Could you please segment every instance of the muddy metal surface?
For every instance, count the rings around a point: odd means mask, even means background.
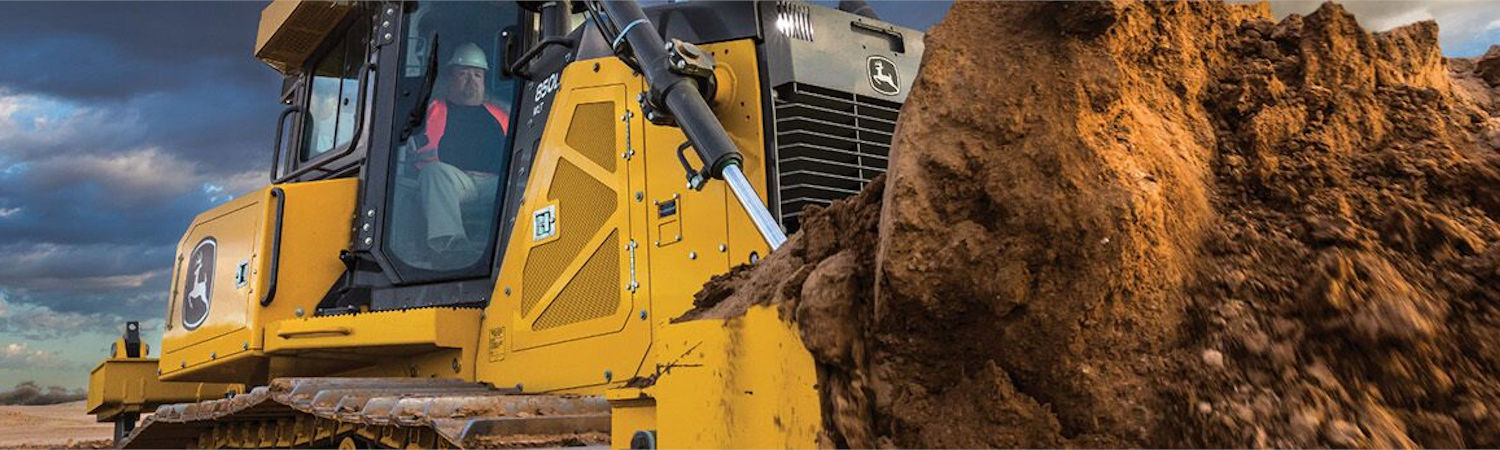
[[[256,446],[292,445],[307,436],[357,434],[368,436],[389,436],[393,430],[431,429],[450,446],[490,448],[597,444],[608,442],[609,411],[607,402],[598,396],[519,395],[480,384],[456,380],[424,379],[285,378],[228,399],[161,406],[127,439],[126,448],[165,448],[195,445],[204,433],[253,433]],[[248,427],[233,427],[237,424],[254,423]]]

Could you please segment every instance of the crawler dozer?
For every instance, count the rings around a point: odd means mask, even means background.
[[[798,331],[772,307],[756,307],[740,318],[680,321],[703,282],[740,264],[755,264],[796,230],[801,209],[852,195],[885,170],[894,126],[924,49],[922,33],[880,21],[860,1],[825,7],[799,2],[673,2],[644,8],[635,2],[277,1],[263,9],[254,55],[283,76],[268,185],[198,215],[179,242],[159,356],[150,356],[134,322],[90,376],[89,413],[116,425],[116,444],[126,448],[209,447],[471,448],[594,445],[617,447],[813,447],[824,424],[815,367]]]

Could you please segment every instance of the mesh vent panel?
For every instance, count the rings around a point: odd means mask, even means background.
[[[593,319],[610,316],[616,313],[621,303],[619,259],[620,248],[618,231],[614,231],[593,254],[576,275],[568,283],[554,300],[532,325],[533,330],[543,330]]]
[[[522,316],[528,316],[550,286],[555,284],[565,268],[576,258],[590,239],[601,229],[617,207],[616,193],[610,187],[591,177],[576,166],[565,160],[559,160],[547,198],[558,202],[558,238],[551,242],[532,248],[528,255],[523,271],[522,292]]]
[[[607,170],[613,172],[616,166],[615,145],[615,125],[617,121],[613,118],[614,102],[598,102],[577,105],[571,120],[572,126],[569,130],[565,140],[566,144]]]

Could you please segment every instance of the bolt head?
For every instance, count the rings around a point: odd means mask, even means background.
[[[370,209],[366,211],[366,216],[369,217],[374,217],[375,213],[375,211],[374,209]]]
[[[696,252],[690,252],[688,255],[688,259],[693,260],[694,260],[698,257],[697,256]]]
[[[647,319],[648,315],[648,313],[646,309],[642,309],[641,311],[640,309],[639,316],[641,320],[643,320]]]
[[[372,245],[373,241],[373,237],[366,237],[363,241],[364,245]]]
[[[303,317],[305,313],[304,309],[299,307],[294,311],[294,315],[297,317]]]
[[[721,243],[718,247],[718,249],[721,253],[727,251],[727,245]]]

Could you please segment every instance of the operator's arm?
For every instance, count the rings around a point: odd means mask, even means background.
[[[433,100],[427,109],[427,116],[424,122],[425,126],[421,134],[422,144],[415,152],[415,165],[419,170],[429,164],[439,161],[438,148],[446,127],[447,117],[447,103],[440,100]]]

